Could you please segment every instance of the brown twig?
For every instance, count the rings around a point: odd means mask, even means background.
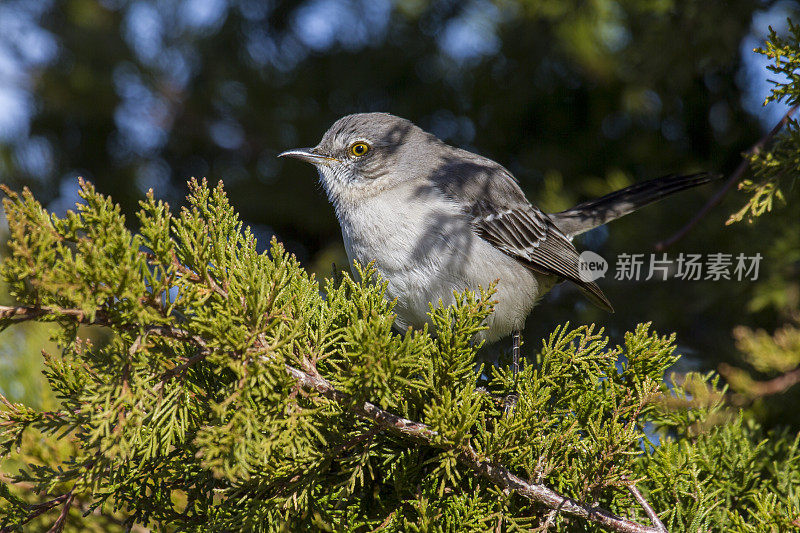
[[[0,394],[0,404],[6,405],[5,406],[9,409],[13,410],[16,408],[13,403],[8,400],[1,392]]]
[[[70,491],[45,502],[30,505],[31,512],[20,524],[0,527],[0,533],[10,533],[16,530],[21,526],[28,523],[51,509],[64,502],[69,502],[70,506],[74,497],[71,489]],[[69,509],[68,505],[65,505],[62,515]]]
[[[62,316],[84,325],[112,326],[111,322],[105,314],[99,311],[95,315],[94,320],[90,320],[87,314],[79,309],[52,307],[15,306],[0,306],[0,320],[9,318],[12,323],[34,320],[47,315],[54,316]],[[156,385],[156,390],[161,387],[170,379],[183,373],[189,368],[206,358],[212,351],[201,337],[180,328],[164,325],[151,325],[141,327],[142,333],[134,343],[141,342],[142,337],[150,334],[192,343],[201,348],[199,352],[193,356],[185,359],[182,363],[164,372],[161,377],[160,384]],[[129,330],[140,329],[140,326],[133,324],[114,324],[118,329]],[[0,403],[8,402],[5,398],[0,396]]]
[[[458,460],[482,477],[486,478],[505,490],[513,491],[529,500],[543,504],[548,507],[598,523],[614,531],[648,533],[662,533],[659,529],[645,526],[624,518],[619,517],[607,510],[565,497],[542,485],[532,483],[515,475],[506,468],[478,455],[470,445],[450,448],[458,451]],[[370,420],[390,432],[435,446],[448,447],[431,442],[438,434],[426,425],[403,418],[383,410],[369,402],[355,403],[349,395],[337,390],[326,380],[320,376],[313,376],[286,364],[286,371],[305,388],[312,389],[322,396],[343,406],[357,415]]]
[[[800,382],[800,368],[796,368],[771,379],[763,381],[752,381],[748,382],[746,396],[757,397],[768,396],[781,393]],[[734,373],[742,371],[725,363],[720,363],[718,370],[728,380]]]
[[[608,510],[563,496],[543,485],[531,482],[515,475],[508,468],[478,454],[470,445],[458,446],[437,442],[437,433],[427,425],[404,418],[384,410],[369,402],[356,402],[350,395],[338,390],[328,381],[312,369],[308,373],[289,365],[285,365],[285,371],[305,389],[314,391],[322,397],[334,402],[354,414],[370,421],[388,432],[432,446],[456,451],[458,460],[477,474],[509,492],[514,492],[527,499],[552,509],[589,520],[614,531],[629,533],[663,533],[661,529],[646,526],[614,514]],[[166,326],[146,328],[151,333],[194,343],[204,350],[208,350],[207,343],[201,338],[178,328]],[[21,320],[31,320],[42,316],[42,309],[0,306],[0,318],[10,313]],[[97,317],[90,322],[85,314],[72,312],[76,310],[60,310],[64,316],[81,323],[110,326],[106,317]]]
[[[78,322],[85,323],[87,319],[86,313],[82,310],[53,307],[12,306],[11,306],[0,306],[0,319],[9,319],[11,323],[31,320],[48,315],[56,316],[61,315],[74,319]]]
[[[551,509],[547,514],[544,522],[535,529],[535,531],[547,532],[552,526],[558,511],[558,509]]]
[[[74,499],[74,494],[72,490],[67,495],[69,495],[63,506],[62,511],[58,518],[51,528],[48,531],[48,533],[60,533],[65,525],[69,510]]]
[[[654,246],[657,251],[661,251],[674,244],[687,235],[722,199],[737,182],[739,182],[749,167],[749,160],[744,156],[741,162],[719,190],[708,201],[685,226],[670,237],[659,242]],[[777,124],[745,153],[746,156],[754,155],[760,152],[763,148],[789,121],[791,117],[800,106],[800,103],[789,109]]]
[[[668,533],[668,531],[658,516],[656,512],[634,484],[626,486],[636,500],[642,507],[655,528],[662,533]]]

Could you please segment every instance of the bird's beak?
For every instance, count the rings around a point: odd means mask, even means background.
[[[336,159],[322,154],[315,153],[312,148],[300,148],[296,149],[288,150],[279,154],[278,157],[289,157],[310,163],[314,165],[325,164],[331,161],[336,161]]]

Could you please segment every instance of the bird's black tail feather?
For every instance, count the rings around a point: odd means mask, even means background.
[[[570,209],[559,213],[549,214],[549,216],[559,229],[570,238],[635,211],[642,207],[675,193],[720,179],[720,175],[708,173],[677,176],[671,175],[635,184],[599,198],[579,204]]]

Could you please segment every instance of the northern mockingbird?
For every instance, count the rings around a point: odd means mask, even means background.
[[[596,283],[582,279],[579,273],[579,255],[571,241],[573,237],[673,193],[714,180],[709,174],[669,177],[643,182],[558,213],[546,214],[528,201],[513,176],[501,165],[487,158],[449,145],[405,119],[385,113],[366,113],[344,116],[329,129],[316,147],[284,151],[278,157],[291,157],[314,164],[339,221],[348,258],[366,264],[373,261],[379,274],[388,282],[388,297],[395,300],[396,326],[403,330],[422,327],[428,321],[429,303],[454,303],[454,292],[488,286],[497,279],[496,305],[480,337],[490,342],[514,333],[514,369],[519,355],[519,333],[534,305],[556,284],[565,280],[576,284],[593,303],[611,312],[613,307]]]

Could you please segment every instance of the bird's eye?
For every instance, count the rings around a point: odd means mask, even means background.
[[[353,144],[350,148],[350,153],[355,156],[359,157],[365,155],[369,150],[369,145],[363,142],[358,142]]]

